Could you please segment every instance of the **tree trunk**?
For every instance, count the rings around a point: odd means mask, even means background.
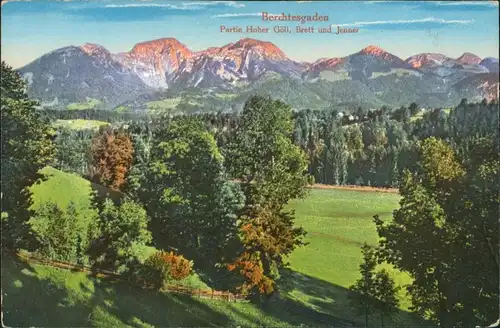
[[[368,327],[368,310],[366,307],[365,312],[365,327]]]
[[[385,314],[381,313],[381,326],[384,327],[384,315]]]
[[[263,266],[263,271],[266,276],[270,276],[271,272],[271,264],[266,255],[261,252],[261,259]]]

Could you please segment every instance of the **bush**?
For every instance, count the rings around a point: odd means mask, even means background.
[[[183,255],[177,256],[172,252],[166,253],[168,252],[159,252],[162,259],[167,265],[169,269],[168,273],[171,279],[176,280],[181,280],[189,276],[191,273],[193,263],[182,256]]]
[[[188,277],[191,273],[193,262],[186,259],[182,256],[175,255],[173,252],[167,252],[159,251],[147,258],[143,266],[139,268],[135,271],[136,278],[141,284],[148,285],[156,289],[160,289],[169,282],[173,280],[181,280]]]

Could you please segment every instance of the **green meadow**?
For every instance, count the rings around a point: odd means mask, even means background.
[[[53,127],[56,128],[67,128],[75,130],[86,130],[88,129],[93,130],[97,130],[102,126],[109,125],[109,123],[101,121],[95,120],[77,119],[73,119],[75,120],[57,120],[53,123]]]
[[[72,110],[81,110],[94,109],[98,107],[102,104],[102,101],[92,98],[87,98],[86,102],[72,103],[68,104],[65,109]]]

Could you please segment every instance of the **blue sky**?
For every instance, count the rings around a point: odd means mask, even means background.
[[[340,57],[356,52],[370,44],[376,45],[402,58],[421,52],[435,52],[458,58],[463,52],[472,52],[481,57],[498,57],[499,42],[498,3],[485,1],[435,2],[392,1],[314,2],[277,1],[247,2],[198,0],[194,1],[160,1],[156,0],[114,1],[67,1],[34,1],[11,1],[2,5],[2,29],[1,50],[2,60],[15,67],[23,66],[47,52],[69,45],[79,45],[89,42],[103,45],[112,52],[127,52],[138,42],[165,37],[174,37],[196,52],[212,46],[221,46],[245,37],[249,37],[273,42],[291,58],[298,61],[312,61],[324,57]],[[326,27],[331,25],[336,29],[336,25],[358,27],[360,33],[339,35],[331,34],[275,34],[220,33],[220,26],[251,26],[272,27],[278,25],[287,25],[294,28],[301,23],[264,22],[260,15],[263,11],[273,14],[312,15],[316,13],[329,16],[329,22],[311,22],[301,26]]]

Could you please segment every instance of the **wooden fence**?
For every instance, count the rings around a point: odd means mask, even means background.
[[[15,252],[18,258],[27,262],[35,263],[49,266],[61,269],[73,271],[86,272],[101,278],[109,278],[115,280],[120,280],[125,281],[129,278],[114,272],[108,270],[94,269],[90,267],[62,261],[48,259],[28,253],[24,251]],[[246,295],[233,293],[226,291],[219,291],[211,289],[210,290],[202,289],[196,289],[180,285],[168,285],[161,289],[166,292],[180,294],[209,299],[216,299],[235,302],[247,301]]]

